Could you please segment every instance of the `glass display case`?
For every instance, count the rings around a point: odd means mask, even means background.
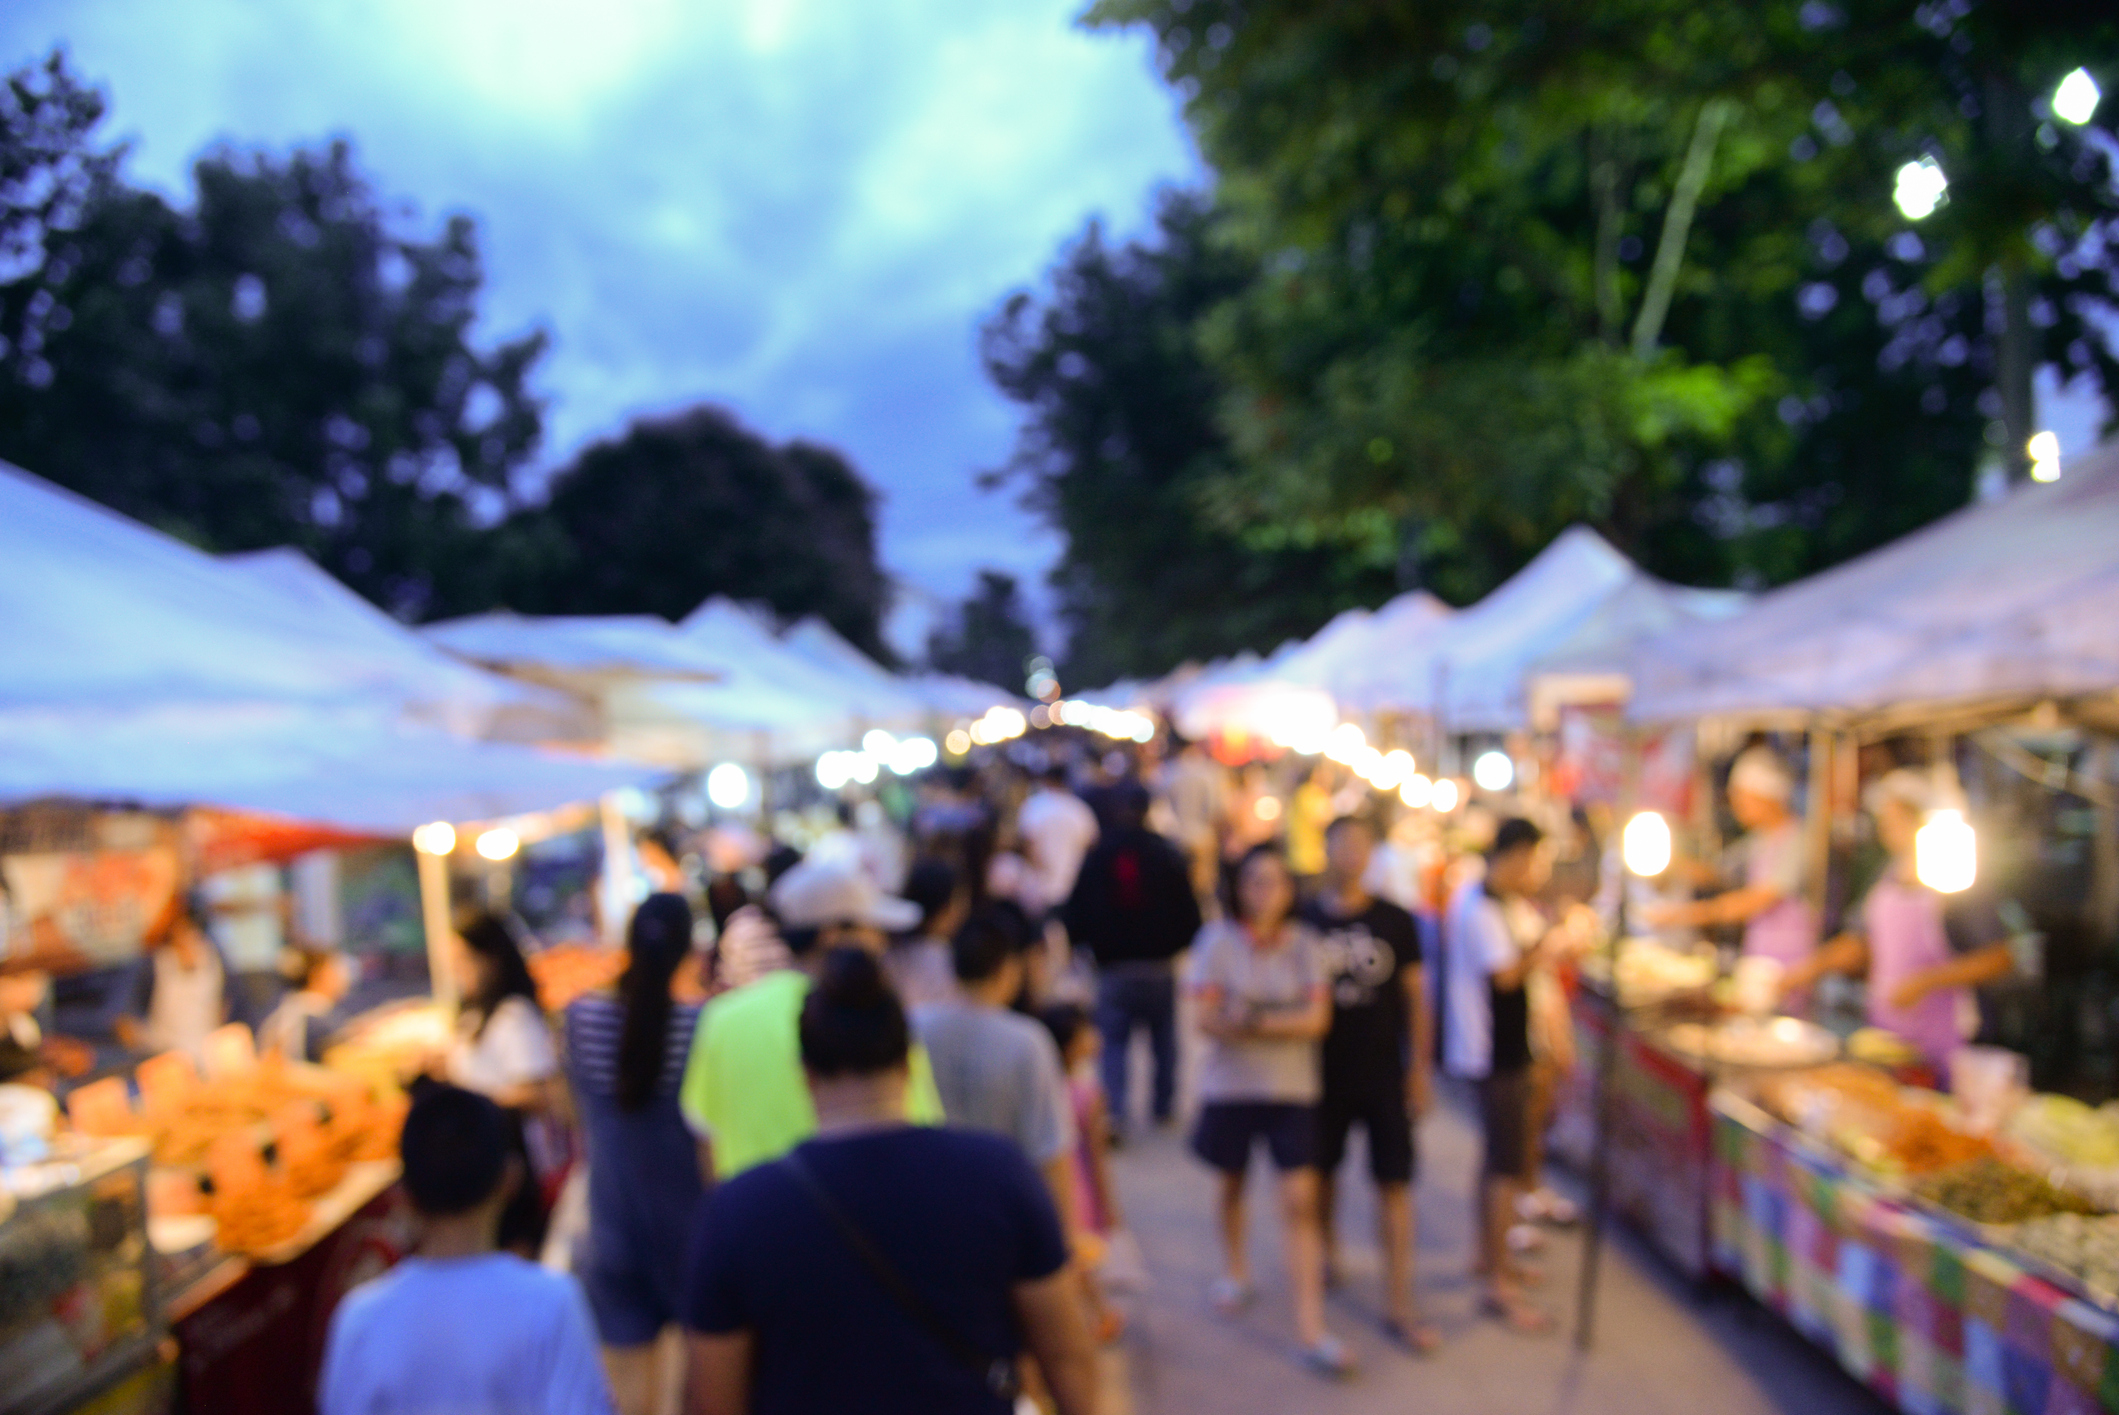
[[[164,1334],[147,1231],[147,1145],[140,1141],[107,1141],[33,1165],[0,1170],[0,1415],[53,1415],[73,1409],[156,1359],[156,1346]]]

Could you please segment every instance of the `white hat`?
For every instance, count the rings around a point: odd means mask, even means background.
[[[1739,791],[1785,803],[1793,793],[1793,779],[1785,763],[1770,748],[1756,746],[1746,750],[1738,756],[1732,766],[1728,784],[1731,791]]]
[[[866,873],[852,862],[804,860],[784,873],[769,891],[769,900],[784,926],[791,929],[819,928],[837,924],[861,924],[888,931],[906,930],[918,924],[923,914],[919,904],[884,894]]]

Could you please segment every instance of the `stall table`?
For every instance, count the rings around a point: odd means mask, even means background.
[[[1557,1155],[1586,1172],[1596,1137],[1596,1079],[1601,1052],[1616,1032],[1619,1049],[1612,1077],[1610,1150],[1607,1158],[1612,1211],[1628,1220],[1684,1276],[1698,1282],[1710,1277],[1709,1210],[1712,1133],[1707,1102],[1712,1083],[1709,1064],[1664,1046],[1653,1029],[1620,1022],[1621,1013],[1609,995],[1587,986],[1576,989],[1572,1003],[1578,1050],[1577,1064],[1560,1083],[1552,1145]]]
[[[311,1415],[330,1318],[349,1289],[394,1265],[410,1246],[409,1209],[397,1184],[399,1169],[395,1160],[354,1164],[337,1188],[319,1198],[309,1224],[291,1242],[257,1258],[224,1256],[171,1299],[170,1315],[179,1346],[179,1380],[186,1410],[229,1415]]]
[[[2057,1275],[2040,1275],[1984,1243],[1974,1231],[1869,1181],[1839,1156],[1731,1092],[1718,1090],[1711,1099],[1715,1141],[1713,1249],[1716,1266],[1839,1360],[1845,1369],[1909,1415],[2078,1415],[2119,1409],[2119,1318]]]

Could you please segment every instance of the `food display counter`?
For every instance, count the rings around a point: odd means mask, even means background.
[[[1556,1154],[1586,1173],[1596,1141],[1597,1081],[1605,1048],[1617,1046],[1611,1072],[1610,1135],[1606,1161],[1612,1211],[1630,1223],[1678,1272],[1697,1283],[1713,1275],[1710,1230],[1713,1136],[1709,1099],[1717,1084],[1749,1085],[1757,1077],[1830,1059],[1837,1045],[1823,1030],[1791,1019],[1711,1021],[1713,1010],[1697,987],[1626,990],[1630,1006],[1620,1009],[1608,987],[1586,979],[1571,995],[1577,1063],[1558,1083],[1552,1141]]]
[[[1833,1147],[1820,1143],[1729,1091],[1712,1097],[1716,1163],[1712,1216],[1715,1265],[1838,1359],[1849,1372],[1911,1415],[2036,1412],[2040,1415],[2119,1410],[2119,1314],[2063,1271],[2005,1246],[2006,1231],[1984,1229],[1923,1202],[1913,1192],[1874,1180]]]

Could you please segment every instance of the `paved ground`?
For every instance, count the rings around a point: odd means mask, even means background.
[[[1445,1105],[1423,1128],[1419,1254],[1421,1301],[1449,1343],[1437,1356],[1422,1360],[1399,1353],[1376,1333],[1378,1271],[1367,1182],[1357,1154],[1349,1158],[1341,1242],[1349,1279],[1332,1301],[1330,1322],[1361,1358],[1362,1374],[1342,1387],[1321,1382],[1292,1363],[1291,1321],[1264,1171],[1254,1174],[1253,1251],[1262,1300],[1239,1320],[1221,1319],[1205,1299],[1217,1267],[1209,1178],[1172,1133],[1142,1134],[1115,1159],[1118,1187],[1152,1275],[1149,1291],[1126,1300],[1134,1320],[1111,1373],[1127,1385],[1131,1410],[1143,1415],[1279,1415],[1291,1411],[1447,1411],[1454,1415],[1653,1415],[1680,1412],[1876,1415],[1888,1408],[1779,1320],[1739,1296],[1725,1293],[1704,1300],[1623,1234],[1606,1247],[1595,1350],[1579,1356],[1568,1335],[1520,1338],[1475,1315],[1475,1291],[1469,1280],[1469,1189],[1477,1157],[1474,1130],[1460,1105]],[[1558,1234],[1547,1251],[1545,1300],[1571,1331],[1579,1238]]]

